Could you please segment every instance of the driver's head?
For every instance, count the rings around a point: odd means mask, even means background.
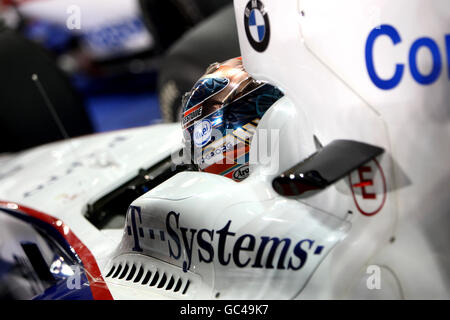
[[[210,65],[206,72],[196,83],[190,92],[186,93],[183,99],[182,124],[185,142],[186,151],[192,155],[191,161],[201,171],[223,175],[237,181],[241,181],[249,175],[248,167],[250,142],[260,119],[270,106],[283,95],[277,88],[267,83],[253,79],[243,68],[241,57]]]

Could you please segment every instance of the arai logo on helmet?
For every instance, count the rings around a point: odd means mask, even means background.
[[[244,165],[240,167],[233,173],[233,178],[236,180],[241,181],[245,179],[249,176],[249,167],[248,165]]]
[[[247,37],[249,42],[254,49],[259,52],[263,52],[267,47],[269,42],[270,36],[270,28],[268,16],[261,1],[257,0],[252,0],[248,2],[244,12],[244,24]]]
[[[202,147],[204,146],[210,141],[211,137],[212,128],[211,123],[209,120],[203,120],[198,122],[194,125],[193,138],[194,142],[197,147]]]

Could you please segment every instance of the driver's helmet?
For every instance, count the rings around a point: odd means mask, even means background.
[[[238,57],[219,63],[212,64],[201,78],[196,82],[191,91],[186,93],[183,98],[182,119],[182,124],[185,146],[185,150],[189,155],[191,161],[198,170],[225,176],[237,181],[241,181],[249,176],[249,155],[250,143],[260,119],[272,104],[284,95],[275,87],[265,82],[253,79],[243,68],[242,59]]]

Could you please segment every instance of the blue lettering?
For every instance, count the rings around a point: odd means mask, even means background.
[[[143,230],[141,227],[137,228],[136,217],[136,212],[139,218],[139,222],[142,223],[141,212],[140,207],[132,206],[130,206],[129,211],[130,211],[131,223],[131,227],[134,240],[134,246],[132,250],[137,252],[141,252],[144,250],[140,247],[139,238],[140,234],[142,238],[143,236]],[[138,234],[138,229],[139,231],[139,236]]]
[[[193,247],[193,242],[194,236],[197,230],[195,229],[190,229],[191,233],[191,238],[189,242],[187,238],[187,233],[188,229],[186,228],[181,227],[180,229],[182,234],[182,237],[185,249],[187,256],[187,261],[183,261],[183,271],[186,272],[189,270],[191,264]]]
[[[207,260],[204,256],[200,250],[199,248],[198,252],[199,256],[199,261],[202,262],[211,263],[213,260],[214,255],[214,251],[213,247],[211,243],[206,241],[202,236],[203,233],[209,234],[211,241],[213,240],[214,230],[200,229],[197,235],[197,240],[199,247],[205,251],[209,254],[209,258]]]
[[[287,252],[291,243],[290,239],[284,238],[280,240],[279,238],[275,237],[271,238],[267,237],[261,237],[261,243],[257,252],[257,257],[256,255],[255,261],[252,267],[257,268],[262,268],[261,260],[263,255],[264,250],[267,244],[271,241],[272,245],[268,255],[266,263],[265,268],[272,269],[273,267],[272,263],[277,249],[281,242],[285,242],[277,264],[277,269],[285,269],[284,264],[284,260]]]
[[[415,40],[411,46],[408,59],[411,75],[416,82],[422,85],[428,85],[433,83],[439,78],[443,64],[440,51],[436,41],[428,37],[423,37]],[[384,24],[379,27],[375,28],[370,32],[365,45],[365,53],[366,67],[370,78],[377,87],[384,90],[388,90],[397,86],[400,82],[403,75],[404,68],[404,64],[396,64],[394,75],[389,79],[381,79],[378,75],[375,70],[373,59],[373,48],[375,40],[381,35],[385,35],[389,37],[395,45],[401,42],[401,37],[395,28],[389,25]],[[420,48],[425,47],[430,51],[432,59],[432,67],[430,73],[424,75],[419,71],[417,63],[417,54]],[[446,54],[447,60],[448,78],[450,79],[450,35],[446,34],[445,37]]]
[[[365,49],[365,53],[366,65],[369,76],[374,84],[379,88],[384,90],[388,90],[393,88],[398,85],[402,77],[404,68],[404,64],[396,64],[395,72],[392,78],[385,80],[380,78],[377,74],[374,67],[373,58],[373,48],[375,40],[381,35],[385,35],[389,36],[393,43],[395,45],[401,41],[400,36],[395,28],[389,25],[382,25],[378,28],[374,28],[370,33],[367,39]]]
[[[413,77],[417,82],[424,85],[428,85],[432,83],[439,77],[441,69],[441,58],[438,46],[431,38],[424,37],[416,40],[412,45],[409,54],[409,60],[410,70]],[[421,47],[425,47],[429,49],[432,55],[433,65],[432,69],[429,75],[422,75],[418,69],[417,64],[417,52]]]
[[[197,229],[181,227],[179,223],[180,214],[172,211],[167,214],[165,222],[168,237],[165,241],[164,231],[160,231],[160,240],[168,244],[170,258],[179,260],[184,252],[186,256],[181,266],[184,272],[188,271],[192,263],[194,252],[198,253],[198,262],[213,263],[217,248],[217,263],[226,266],[233,260],[235,265],[240,268],[248,267],[252,261],[252,253],[256,252],[251,268],[261,268],[283,270],[287,269],[294,270],[300,270],[306,262],[308,253],[312,248],[315,241],[307,239],[300,240],[291,251],[291,239],[265,236],[260,237],[261,242],[256,246],[256,237],[250,234],[245,234],[238,237],[233,245],[231,253],[225,253],[226,243],[229,237],[233,237],[237,234],[230,231],[232,221],[230,219],[223,228],[217,231],[206,229]],[[144,237],[141,216],[141,207],[130,206],[127,227],[128,235],[134,237],[134,244],[133,251],[143,251],[140,246],[139,237]],[[324,247],[318,246],[313,254],[320,255]],[[215,232],[219,235],[216,248],[213,243]],[[249,252],[245,260],[241,260],[241,255],[243,251]],[[287,266],[284,265],[289,252],[294,255],[289,257]],[[149,229],[151,233],[149,237],[155,241],[155,237],[151,235],[153,230]],[[306,247],[302,248],[303,243],[307,243]],[[298,262],[293,259],[297,258]]]
[[[240,251],[252,251],[254,250],[255,242],[255,237],[249,234],[245,234],[237,239],[234,246],[233,251],[233,258],[236,265],[237,266],[241,268],[247,266],[250,262],[251,259],[249,258],[243,263],[241,263],[239,257]],[[243,242],[247,237],[249,240],[249,242],[247,246],[246,247],[242,246]]]
[[[314,242],[314,241],[307,239],[306,239],[297,243],[297,244],[294,249],[294,255],[298,258],[299,258],[300,263],[296,266],[294,266],[292,262],[292,258],[289,259],[288,268],[288,269],[297,270],[301,269],[302,267],[305,263],[307,259],[307,253],[301,246],[303,242],[305,242],[309,243],[309,248],[307,249],[311,249]]]
[[[226,238],[228,235],[233,236],[236,234],[228,231],[231,224],[231,220],[229,220],[225,227],[218,231],[216,231],[219,235],[218,252],[218,256],[219,262],[223,265],[228,265],[229,262],[232,254],[228,254],[227,258],[225,258],[225,250]]]
[[[176,213],[172,211],[167,214],[166,221],[166,226],[167,232],[171,238],[172,238],[176,245],[178,250],[178,254],[175,254],[172,248],[170,241],[168,240],[169,251],[170,257],[174,258],[175,259],[179,259],[181,254],[181,247],[180,240],[176,231],[171,228],[170,223],[170,218],[172,215],[175,219],[177,229],[179,226],[179,214]]]
[[[450,79],[450,35],[446,35],[445,38],[446,45],[447,59],[448,78]]]

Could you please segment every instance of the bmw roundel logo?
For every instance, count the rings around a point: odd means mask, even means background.
[[[267,47],[269,42],[270,36],[270,28],[268,16],[267,12],[264,10],[264,6],[261,1],[257,0],[250,0],[247,4],[244,13],[244,22],[246,34],[249,42],[254,49],[259,52],[263,52]]]

